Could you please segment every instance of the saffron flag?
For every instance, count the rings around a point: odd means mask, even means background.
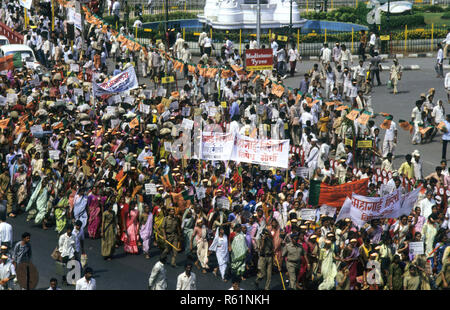
[[[399,126],[403,129],[410,132],[411,133],[413,132],[413,128],[412,124],[408,122],[403,120],[399,120]]]
[[[129,124],[129,127],[132,129],[138,126],[139,125],[139,121],[136,116]]]
[[[385,119],[381,125],[380,123],[380,128],[387,130],[388,129],[391,127],[391,120],[387,119]]]
[[[359,112],[357,110],[353,110],[348,114],[346,116],[347,118],[353,121],[358,117]]]
[[[355,193],[359,195],[367,195],[369,178],[359,180],[352,182],[341,184],[342,185],[331,186],[316,180],[311,180],[310,182],[309,204],[315,206],[324,204],[329,206],[336,207],[341,207],[345,201],[346,197],[351,197],[352,193]]]
[[[357,122],[358,122],[363,125],[366,125],[368,122],[370,118],[370,115],[365,113],[363,113],[357,118]]]
[[[2,129],[6,129],[10,120],[9,118],[1,120],[0,121],[0,128]]]

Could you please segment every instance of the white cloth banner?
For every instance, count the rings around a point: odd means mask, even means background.
[[[234,135],[231,133],[205,132],[202,132],[201,145],[201,159],[206,160],[214,160],[225,161],[230,160],[232,154],[234,143]]]
[[[19,4],[23,7],[27,8],[29,10],[31,9],[32,3],[34,1],[30,0],[19,0]]]
[[[277,140],[271,139],[269,140],[255,139],[237,134],[236,139],[231,158],[234,161],[250,163],[269,166],[273,167],[288,168],[289,144],[289,140]]]
[[[336,220],[337,221],[347,218],[351,218],[354,223],[360,227],[364,225],[367,222],[373,219],[388,218],[397,218],[401,216],[410,214],[415,202],[417,201],[421,186],[413,191],[401,196],[400,190],[396,190],[391,194],[380,197],[369,197],[358,195],[353,193],[351,198],[347,197]]]

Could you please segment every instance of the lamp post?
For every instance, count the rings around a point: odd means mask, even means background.
[[[289,35],[293,34],[292,33],[292,12],[293,0],[290,0],[290,20],[289,31]]]
[[[260,40],[261,28],[260,30],[261,22],[261,7],[260,0],[257,0],[257,30],[256,28],[257,34],[257,42],[258,48],[261,48]]]
[[[166,56],[169,51],[169,33],[168,20],[169,22],[168,15],[168,0],[165,0],[165,21],[166,39],[165,50],[166,54]],[[165,62],[165,75],[167,75],[168,68],[167,59],[166,57]]]
[[[387,20],[387,31],[389,35],[389,53],[391,56],[392,52],[392,44],[390,28],[390,0],[388,0],[388,8],[386,22]]]

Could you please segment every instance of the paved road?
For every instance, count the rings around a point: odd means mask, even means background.
[[[418,59],[401,59],[400,64],[405,65],[417,64],[421,66],[421,71],[405,71],[399,86],[400,93],[396,96],[391,95],[386,87],[387,72],[382,72],[381,77],[384,86],[374,88],[372,103],[376,112],[385,112],[393,114],[396,122],[400,119],[408,120],[415,101],[421,92],[425,92],[433,86],[436,90],[436,99],[447,99],[443,86],[443,79],[436,79],[434,69],[434,58],[420,58]],[[100,240],[94,240],[86,239],[85,245],[89,260],[88,265],[94,269],[98,289],[106,289],[113,290],[126,289],[139,290],[147,288],[148,279],[151,269],[159,256],[159,250],[153,247],[150,253],[151,259],[147,260],[141,255],[125,255],[122,248],[118,249],[112,261],[104,261],[100,254]],[[50,255],[57,242],[57,233],[52,229],[45,231],[31,223],[26,223],[23,214],[16,219],[7,219],[14,226],[14,236],[16,241],[24,231],[28,231],[32,234],[33,260],[40,274],[39,289],[48,287],[48,280],[55,275],[55,264]],[[440,137],[436,137],[434,142],[429,144],[413,146],[410,142],[410,135],[405,131],[399,128],[399,141],[396,151],[395,167],[398,168],[403,160],[402,155],[412,152],[416,148],[420,151],[424,162],[423,166],[425,174],[431,173],[435,166],[439,164],[441,148]],[[231,285],[216,278],[210,273],[204,275],[195,269],[198,289],[228,289]],[[182,272],[185,261],[185,254],[180,254],[177,259],[178,268],[167,267],[167,273],[169,289],[175,289],[177,275]],[[298,76],[286,79],[285,84],[291,87],[297,87],[304,72],[312,67],[313,62],[304,62],[298,66],[299,71]],[[279,273],[274,273],[272,277],[272,289],[282,289]],[[241,286],[245,289],[253,289],[253,278],[243,282]],[[377,126],[383,120],[379,116],[376,122]],[[146,82],[149,86],[149,81],[141,79],[141,83]],[[449,112],[450,110],[446,102],[445,106]],[[65,289],[73,289],[73,287],[65,287]]]

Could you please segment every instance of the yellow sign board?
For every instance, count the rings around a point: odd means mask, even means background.
[[[308,36],[317,36],[317,33],[313,32],[311,33],[309,33]]]
[[[287,36],[278,36],[278,40],[285,42],[289,39],[288,38]]]
[[[372,148],[372,140],[361,140],[357,142],[357,147],[360,148]]]
[[[222,107],[225,108],[227,107],[227,102],[226,101],[222,101],[221,104]]]
[[[194,32],[193,35],[195,36],[199,36],[201,34],[199,33]]]
[[[178,10],[178,6],[173,6],[169,8],[176,10],[177,8]]]
[[[386,41],[390,40],[390,36],[388,35],[381,35],[380,38],[380,40],[385,41]]]
[[[415,0],[414,3],[423,3],[423,0]]]
[[[152,29],[148,28],[144,28],[144,32],[152,32]]]
[[[415,31],[422,32],[426,31],[425,30],[424,28],[418,28],[416,29],[415,30]]]
[[[353,140],[351,139],[346,138],[344,142],[345,142],[345,145],[353,146]]]
[[[161,82],[163,84],[173,83],[174,81],[174,77],[172,76],[165,76],[167,77],[162,77]]]

